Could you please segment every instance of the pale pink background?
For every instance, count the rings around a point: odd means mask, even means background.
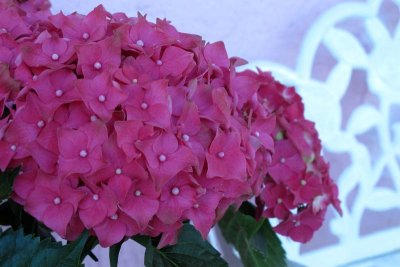
[[[131,15],[135,15],[137,11],[148,14],[149,18],[153,20],[157,17],[167,18],[181,31],[200,34],[208,41],[214,41],[223,40],[226,45],[229,55],[242,57],[250,61],[257,60],[265,60],[274,61],[293,68],[296,62],[302,40],[307,30],[319,15],[337,3],[350,2],[346,0],[259,0],[243,1],[221,0],[159,0],[129,1],[123,0],[118,1],[112,0],[102,1],[89,0],[85,1],[53,1],[53,11],[63,10],[66,14],[76,10],[82,13],[86,13],[101,2],[111,12],[123,11]],[[119,266],[143,266],[144,249],[130,241],[123,245],[121,253]],[[108,251],[99,249],[94,252],[102,264],[87,260],[87,266],[109,266],[108,259]],[[326,61],[322,60],[319,65],[323,74]],[[241,266],[236,262],[231,262],[231,266]],[[363,2],[354,0],[352,2]]]

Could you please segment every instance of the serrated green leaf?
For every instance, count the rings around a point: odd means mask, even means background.
[[[9,198],[11,193],[12,193],[12,188],[15,177],[18,175],[20,168],[16,168],[11,170],[7,170],[4,172],[0,172],[0,202],[4,200]]]
[[[145,257],[145,266],[148,267],[195,267],[206,267],[210,266],[217,267],[227,267],[228,265],[224,259],[222,259],[220,253],[213,248],[207,241],[203,240],[199,232],[190,224],[185,224],[182,229],[179,235],[177,244],[160,249],[155,248],[150,238],[147,242]]]
[[[33,256],[37,251],[39,247],[40,242],[39,238],[35,238],[31,235],[24,236],[23,229],[18,229],[20,230],[14,232],[12,229],[9,229],[0,235],[0,266],[3,267],[13,266],[18,267],[28,266]]]
[[[81,266],[81,255],[88,236],[87,232],[83,233],[78,239],[71,243],[64,246],[59,242],[54,242],[49,239],[41,241],[38,237],[34,237],[31,235],[25,235],[22,229],[15,231],[8,229],[8,230],[0,234],[0,266],[3,267],[9,266],[18,267],[40,267],[44,266],[65,267],[72,267]]]
[[[232,207],[227,211],[223,218],[218,224],[221,230],[223,235],[227,242],[233,244],[239,253],[242,261],[245,267],[275,267],[286,266],[285,252],[281,245],[281,243],[270,225],[268,220],[264,218],[257,221],[248,213],[254,213],[254,206],[247,202],[243,205],[239,211],[235,211]]]

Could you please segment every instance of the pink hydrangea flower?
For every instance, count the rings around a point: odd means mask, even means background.
[[[170,133],[162,133],[157,137],[143,141],[138,143],[138,147],[145,155],[149,170],[158,188],[160,188],[166,184],[169,180],[181,171],[197,164],[196,159],[192,151],[187,147],[179,143],[176,137]]]
[[[89,174],[99,169],[103,164],[101,146],[107,139],[107,132],[105,126],[100,123],[95,122],[86,125],[77,130],[71,129],[59,129],[58,134],[60,156],[59,159],[59,171],[61,175],[66,175],[74,173]]]
[[[77,53],[78,61],[78,71],[83,73],[84,77],[90,79],[101,73],[108,72],[115,70],[119,67],[121,60],[121,54],[120,41],[115,37],[109,37],[103,40],[102,40],[97,43],[91,43],[79,46]]]
[[[212,143],[211,143],[209,151],[206,153],[207,165],[208,163],[207,177],[211,178],[214,177],[223,177],[226,179],[235,179],[242,180],[246,179],[247,174],[246,171],[246,161],[245,157],[243,153],[240,149],[240,136],[235,133],[225,133],[221,131],[218,131]]]
[[[260,216],[279,219],[274,231],[300,242],[307,242],[321,225],[328,206],[332,205],[341,214],[337,188],[329,175],[329,166],[321,156],[321,144],[314,124],[304,119],[304,106],[294,88],[279,83],[268,72],[238,71],[236,67],[246,62],[240,58],[229,58],[223,42],[205,43],[200,36],[178,32],[166,19],[150,23],[144,15],[131,18],[122,13],[110,14],[100,5],[87,15],[75,13],[50,15],[48,0],[31,0],[22,2],[0,1],[0,171],[20,166],[21,171],[15,180],[12,197],[30,214],[66,239],[73,240],[86,228],[98,238],[101,246],[108,247],[136,234],[160,237],[159,248],[174,243],[184,222],[190,220],[205,239],[210,230],[230,206],[238,206],[255,196]]]
[[[80,201],[85,194],[81,191],[73,188],[68,182],[68,180],[62,181],[56,177],[46,175],[38,171],[35,183],[35,187],[29,195],[26,201],[25,209],[31,214],[44,223],[63,237],[66,236],[67,227],[72,217],[76,213]]]

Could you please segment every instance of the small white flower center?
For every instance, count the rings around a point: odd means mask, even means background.
[[[60,197],[55,197],[53,201],[53,202],[55,205],[59,205],[61,202],[61,201]]]
[[[199,204],[196,203],[196,205],[195,203],[193,207],[197,209],[199,208]]]
[[[13,151],[16,151],[17,148],[16,145],[11,145],[10,149]]]
[[[38,77],[37,75],[33,75],[32,78],[33,81],[36,81]]]
[[[4,28],[0,28],[0,33],[7,33],[7,29]]]
[[[302,181],[300,182],[302,186],[304,186],[308,183],[303,179],[304,180],[300,180]]]
[[[223,151],[219,151],[221,152],[218,152],[217,156],[220,158],[224,158],[225,154]]]
[[[176,194],[177,196],[180,192],[179,188],[175,187],[171,190],[171,193],[176,196]]]
[[[260,135],[259,131],[255,131],[254,134],[256,137],[259,137]]]
[[[164,63],[160,60],[157,60],[156,64],[159,66],[160,66]]]
[[[116,214],[112,215],[110,218],[113,220],[117,220],[118,219],[118,215]]]
[[[148,108],[148,104],[146,102],[142,102],[141,105],[141,109],[146,110]]]
[[[143,47],[144,46],[144,42],[142,40],[138,40],[136,43],[137,45]]]
[[[160,154],[162,155],[159,155],[159,161],[161,162],[165,162],[167,158],[166,157],[164,154]]]
[[[284,201],[280,198],[277,199],[277,204],[280,204]]]
[[[102,103],[105,102],[106,98],[104,95],[100,95],[99,97],[98,95],[98,101]]]
[[[57,61],[59,59],[59,55],[55,53],[54,54],[53,53],[51,57],[53,61]]]
[[[135,78],[136,79],[132,79],[132,83],[134,84],[138,83],[138,80]]]
[[[55,94],[57,97],[61,97],[63,95],[63,91],[59,89],[57,90],[56,90]]]
[[[139,197],[140,195],[141,197],[142,192],[140,190],[136,190],[135,192],[135,196]]]
[[[286,159],[285,158],[281,158],[280,161],[283,165],[286,161]]]
[[[98,194],[95,194],[92,196],[93,200],[97,201],[99,198]]]
[[[92,115],[90,118],[91,121],[94,122],[98,119],[96,115]]]
[[[81,150],[79,154],[80,156],[80,157],[84,158],[88,156],[86,155],[88,155],[86,150]]]
[[[296,221],[295,223],[295,227],[299,227],[301,225],[300,221]]]
[[[98,70],[100,70],[102,68],[102,64],[99,62],[95,62],[94,64],[94,68]]]
[[[184,134],[183,133],[182,138],[185,142],[189,141],[190,137],[188,136],[190,135]]]
[[[45,124],[43,120],[41,120],[37,122],[37,126],[40,128],[44,127]]]
[[[86,32],[82,34],[82,38],[85,40],[89,39],[90,36],[89,33]]]
[[[122,174],[122,169],[118,168],[115,170],[115,174],[119,175]]]

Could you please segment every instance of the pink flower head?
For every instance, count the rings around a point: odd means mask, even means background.
[[[139,233],[140,229],[136,222],[131,218],[124,212],[122,211],[120,207],[116,207],[115,213],[105,218],[102,223],[94,227],[93,229],[98,237],[101,246],[106,247],[110,246],[122,240],[125,235],[130,236],[134,235]],[[123,175],[115,176],[110,179],[107,186],[115,195],[117,200],[118,206],[123,205],[127,200],[127,196],[132,183],[131,179]],[[110,231],[111,228],[114,231]]]
[[[171,77],[169,76],[175,77],[180,76],[180,77],[184,76],[191,71],[195,64],[193,57],[193,53],[187,52],[186,50],[173,46],[169,46],[164,52],[161,58],[156,62],[160,67],[160,73],[165,77]]]
[[[153,54],[156,48],[166,44],[169,42],[168,37],[165,33],[156,28],[155,25],[147,21],[145,17],[139,14],[137,21],[134,25],[127,25],[121,28],[124,38],[123,44],[123,48],[127,50],[132,50],[151,55]]]
[[[33,43],[29,43],[25,45],[21,48],[22,52],[22,59],[28,66],[33,67],[39,67],[44,66],[48,68],[55,69],[61,68],[65,64],[70,60],[74,53],[74,49],[71,43],[67,39],[54,36],[47,32],[43,32],[37,37],[37,42]]]
[[[46,175],[42,173],[38,172],[36,179],[36,185],[32,192],[29,195],[26,201],[25,209],[31,214],[63,237],[66,236],[67,227],[72,217],[77,211],[79,202],[85,194],[82,191],[72,188],[68,181],[62,182],[56,177]]]
[[[105,72],[109,73],[115,70],[120,66],[121,60],[121,55],[120,41],[115,37],[109,37],[97,43],[91,43],[83,45],[79,47],[77,52],[78,60],[78,70],[81,70],[85,78],[93,78],[99,74]]]
[[[134,180],[126,197],[126,201],[121,204],[121,210],[125,212],[129,216],[136,221],[141,230],[144,230],[148,225],[150,221],[159,209],[159,197],[160,193],[155,190],[155,185],[150,179],[146,178],[146,179],[139,178]]]
[[[14,99],[18,93],[21,85],[19,82],[12,77],[8,65],[4,63],[0,63],[0,113],[4,112],[3,111],[4,106],[8,100],[9,98]]]
[[[26,97],[26,103],[20,107],[16,113],[15,113],[13,121],[10,124],[7,131],[5,136],[6,140],[12,143],[16,144],[20,144],[26,147],[29,143],[36,139],[39,134],[48,121],[48,112],[43,104],[34,93],[29,93]]]
[[[289,218],[282,222],[277,226],[273,228],[276,232],[285,236],[288,236],[295,241],[299,242],[304,243],[308,242],[312,237],[314,232],[322,225],[323,219],[322,214],[317,215],[313,215],[309,209],[306,209],[298,214],[290,216]]]
[[[246,102],[250,102],[254,101],[254,98],[256,98],[256,94],[259,88],[260,84],[258,80],[257,81],[257,77],[253,72],[249,71],[245,71],[232,78],[230,82],[232,91],[237,95],[238,107],[240,110]]]
[[[222,131],[218,131],[215,138],[211,144],[209,151],[206,153],[207,165],[208,163],[207,177],[211,178],[214,177],[220,177],[224,179],[233,179],[242,180],[246,179],[247,175],[246,170],[246,161],[245,157],[243,153],[240,149],[240,136],[236,133],[225,133]]]
[[[227,93],[225,88],[220,87],[216,88],[213,88],[207,85],[198,85],[195,89],[193,95],[193,101],[197,106],[199,110],[200,117],[205,118],[217,123],[225,124],[229,127],[231,112],[231,104],[232,100]]]
[[[256,140],[257,142],[261,143],[264,148],[270,151],[274,151],[274,141],[272,137],[271,136],[273,131],[275,127],[275,123],[276,119],[274,116],[270,116],[264,119],[262,118],[257,119],[253,124],[252,122],[250,129],[252,138]]]
[[[30,193],[34,190],[36,181],[37,173],[37,168],[31,170],[27,170],[25,169],[20,171],[20,172],[16,177],[13,184],[13,191],[14,189],[12,196],[13,200],[22,205],[25,205],[28,197]]]
[[[54,110],[63,104],[68,103],[79,100],[79,94],[75,89],[77,78],[75,74],[71,70],[65,69],[59,69],[61,70],[50,71],[46,71],[40,74],[31,84],[32,88],[36,91],[41,101],[48,104],[49,106],[53,106]]]
[[[151,174],[156,184],[157,189],[163,187],[170,179],[181,171],[197,164],[196,159],[192,151],[188,148],[178,143],[177,137],[170,133],[162,133],[157,137],[143,141],[137,144],[138,148],[142,151],[145,156]]]
[[[194,178],[185,173],[180,173],[173,179],[171,179],[167,185],[163,187],[163,190],[160,197],[160,207],[157,213],[157,217],[163,222],[167,224],[172,224],[178,221],[182,216],[184,212],[192,207],[196,204],[196,196],[197,192],[196,189],[197,185],[193,182]]]
[[[101,4],[86,16],[84,16],[77,14],[73,14],[66,16],[62,13],[57,14],[50,17],[50,22],[62,31],[64,37],[72,39],[82,43],[85,42],[89,42],[98,41],[104,38],[106,34],[108,24],[107,19],[108,13]]]
[[[289,181],[287,183],[291,191],[294,192],[295,198],[294,202],[297,204],[305,203],[309,202],[313,199],[319,194],[320,194],[322,190],[321,189],[322,185],[321,178],[315,174],[311,173],[307,173],[304,177],[302,177],[299,179],[292,179]]]
[[[12,39],[8,36],[2,35],[0,33],[0,63],[4,63],[13,66],[16,64],[13,61],[13,60],[15,56],[15,50],[17,46],[17,45],[16,41]],[[3,70],[6,71],[6,70],[7,69]]]
[[[138,228],[133,220],[123,212],[121,210],[117,210],[117,212],[103,220],[103,222],[93,228],[94,231],[99,240],[100,245],[103,247],[109,247],[119,242],[126,236],[132,236],[139,233]]]
[[[158,244],[157,248],[160,249],[168,245],[172,245],[176,243],[178,238],[179,230],[182,227],[183,223],[181,222],[177,222],[173,224],[166,224],[161,221],[158,217],[154,217],[152,221],[149,223],[149,227],[146,231],[145,233],[150,236],[157,236],[161,234],[161,238]]]
[[[102,119],[107,121],[112,118],[113,113],[117,106],[124,102],[127,98],[127,94],[120,89],[118,83],[111,81],[108,73],[105,72],[95,77],[93,80],[85,79],[77,81],[77,88],[86,106]]]
[[[271,218],[275,217],[279,219],[285,219],[291,214],[290,210],[296,207],[293,203],[294,197],[287,188],[283,184],[267,183],[265,188],[261,195],[262,200],[265,202],[267,209],[264,211],[263,216]]]
[[[16,150],[16,146],[15,144],[11,144],[8,142],[1,140],[0,141],[0,150],[2,153],[2,155],[0,159],[0,169],[1,171],[5,171],[9,165],[11,161],[16,153],[15,150]]]
[[[269,169],[269,173],[276,182],[285,182],[289,180],[294,179],[302,173],[305,169],[305,164],[298,152],[289,140],[282,140],[275,143],[275,153],[273,157],[273,161]]]
[[[214,224],[216,219],[216,210],[222,197],[221,194],[211,191],[207,191],[206,193],[198,197],[196,201],[191,208],[185,211],[185,216],[192,221],[194,225],[201,233],[203,238],[206,239],[210,230]]]
[[[12,38],[16,39],[22,36],[25,36],[31,34],[31,32],[27,26],[21,18],[15,9],[8,8],[10,9],[0,9],[0,34],[7,34],[11,35]]]
[[[107,139],[107,131],[104,125],[99,122],[95,122],[93,123],[89,123],[76,130],[61,128],[58,132],[58,144],[60,153],[59,164],[59,168],[60,174],[66,175],[74,173],[87,174],[93,173],[100,168],[103,164],[101,146]]]
[[[125,107],[127,115],[128,120],[140,120],[148,124],[162,128],[168,128],[170,125],[170,118],[171,114],[169,106],[169,101],[167,91],[166,89],[167,85],[166,80],[160,80],[151,83],[147,88],[134,87],[132,91],[128,101],[125,102]]]
[[[66,239],[73,240],[86,228],[97,237],[101,246],[107,247],[138,234],[160,238],[158,248],[174,243],[184,222],[189,220],[205,238],[214,224],[221,218],[230,206],[238,207],[245,201],[256,197],[257,215],[281,220],[274,230],[297,241],[306,242],[320,226],[330,204],[341,214],[337,188],[329,175],[329,166],[321,156],[321,143],[313,123],[304,119],[304,105],[293,87],[288,87],[276,81],[269,72],[239,71],[235,68],[246,62],[240,58],[229,58],[223,42],[207,43],[199,36],[179,32],[165,19],[151,23],[142,15],[130,17],[123,13],[110,14],[100,5],[87,15],[75,13],[51,15],[49,2],[45,0],[16,1],[0,0],[0,170],[5,171],[20,166],[21,170],[15,180],[12,196],[30,214]]]
[[[228,56],[223,42],[218,42],[210,44],[212,43],[206,45],[204,49],[204,57],[209,66],[216,66],[224,68],[228,68],[230,64]]]
[[[140,156],[139,152],[136,147],[136,143],[149,137],[153,136],[154,132],[153,127],[148,125],[144,125],[142,121],[131,120],[129,121],[117,121],[114,126],[117,137],[117,143],[119,147],[123,150],[126,156],[128,161],[129,161]]]
[[[106,218],[111,216],[117,212],[117,200],[113,192],[106,186],[100,187],[91,184],[90,188],[85,189],[86,195],[82,200],[79,206],[79,216],[81,220],[86,228],[90,229],[98,225],[103,222]]]
[[[128,85],[133,86],[144,86],[147,82],[151,82],[154,77],[150,71],[149,73],[149,67],[154,68],[153,62],[146,57],[139,57],[135,58],[130,56],[123,61],[122,68],[117,71],[115,75],[115,78]]]

